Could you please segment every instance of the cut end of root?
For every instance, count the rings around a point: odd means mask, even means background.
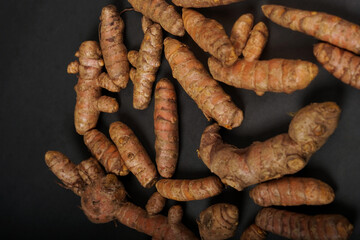
[[[306,164],[305,160],[297,156],[298,157],[291,157],[288,161],[287,166],[294,172],[296,172],[302,169]]]

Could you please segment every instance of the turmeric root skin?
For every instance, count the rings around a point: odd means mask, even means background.
[[[258,60],[264,49],[266,45],[268,39],[268,35],[269,35],[267,26],[262,22],[258,22],[254,27],[250,33],[250,36],[242,52],[245,60],[247,61],[251,61]]]
[[[353,230],[353,225],[344,217],[340,215],[319,215],[311,216],[292,212],[284,210],[279,210],[272,208],[264,208],[256,215],[256,225],[265,230],[284,237],[295,240],[300,240],[305,239],[309,240],[326,239],[330,239],[345,240],[349,238]],[[292,223],[290,224],[284,224],[286,223]]]
[[[242,1],[242,0],[200,0],[172,0],[173,3],[178,6],[186,8],[200,8],[213,7],[217,6],[226,5]]]
[[[319,39],[330,43],[339,47],[344,48],[357,54],[360,54],[360,26],[340,18],[336,16],[321,12],[300,10],[277,5],[263,5],[262,8],[264,15],[274,22],[284,27],[310,35]]]
[[[349,52],[336,47],[329,44],[324,43],[320,43],[315,45],[313,50],[316,58],[321,63],[324,68],[337,78],[346,84],[347,84],[360,90],[360,57],[357,56]]]
[[[249,14],[244,14],[240,16],[236,22],[234,24],[231,31],[230,40],[231,42],[234,47],[237,57],[241,56],[243,50],[249,38],[252,27],[253,27],[254,17],[251,13],[247,13]]]
[[[266,238],[267,233],[256,225],[257,224],[252,224],[246,229],[245,229],[240,238],[240,240],[265,240]]]

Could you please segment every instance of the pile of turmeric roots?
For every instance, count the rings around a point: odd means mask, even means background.
[[[234,24],[229,37],[220,23],[203,15],[194,9],[231,4],[240,0],[172,0],[176,7],[163,0],[128,0],[134,11],[142,13],[143,40],[138,51],[128,51],[124,43],[124,22],[118,9],[113,5],[104,6],[100,14],[99,41],[83,41],[75,55],[78,59],[68,65],[67,73],[76,74],[78,79],[75,89],[77,96],[74,115],[74,124],[77,133],[83,136],[84,142],[92,156],[76,165],[63,154],[57,151],[46,151],[45,161],[50,170],[59,178],[63,186],[81,197],[81,208],[91,222],[104,223],[116,220],[129,227],[158,239],[225,239],[233,237],[238,226],[239,212],[237,206],[226,203],[217,203],[203,210],[197,220],[199,233],[194,233],[181,223],[183,211],[180,205],[173,205],[166,216],[161,214],[168,198],[177,201],[191,201],[209,198],[221,194],[225,187],[231,187],[239,191],[250,187],[249,194],[254,203],[262,207],[251,225],[242,233],[241,240],[265,240],[268,232],[292,239],[348,239],[354,227],[344,216],[335,214],[307,215],[272,206],[326,205],[331,203],[336,196],[332,187],[318,179],[289,176],[304,168],[313,154],[323,146],[336,129],[340,118],[341,108],[334,102],[312,103],[298,110],[291,121],[287,132],[241,149],[223,141],[220,133],[221,127],[231,130],[240,126],[244,118],[243,112],[222,88],[219,82],[235,87],[254,91],[260,96],[268,92],[290,93],[304,89],[316,78],[319,69],[315,63],[296,59],[281,59],[259,60],[269,35],[268,27],[262,22],[254,24],[254,16],[250,13],[240,16]],[[264,15],[277,24],[308,34],[325,42],[314,45],[314,56],[328,71],[345,83],[360,89],[360,31],[360,27],[343,19],[325,13],[295,9],[277,5],[263,5],[262,10]],[[179,155],[179,128],[176,91],[172,81],[166,78],[155,80],[161,61],[163,50],[172,72],[172,76],[195,102],[209,121],[214,120],[203,131],[197,154],[210,171],[208,177],[196,179],[173,179]],[[140,110],[147,109],[153,97],[154,103],[155,160],[151,159],[142,144],[131,128],[121,121],[111,122],[108,135],[96,129],[100,112],[113,113],[118,111],[119,105],[116,99],[102,94],[102,89],[117,93],[128,86],[129,78],[133,86],[133,108]],[[157,188],[144,208],[137,206],[127,199],[126,187],[121,183],[121,177],[132,173],[143,188]],[[198,46],[210,55],[207,69],[181,40],[186,33]]]

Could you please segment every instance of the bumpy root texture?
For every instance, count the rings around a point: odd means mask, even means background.
[[[127,167],[135,176],[143,187],[148,188],[153,186],[157,180],[157,173],[156,168],[154,164],[151,160],[146,151],[138,139],[133,132],[128,126],[123,123],[118,121],[119,122],[113,122],[110,126],[109,132],[111,138],[117,147],[120,154],[124,162]]]
[[[84,142],[85,144],[91,152],[94,157],[102,164],[107,172],[113,173],[117,175],[123,176],[128,175],[129,171],[119,153],[115,145],[102,133],[96,129],[92,129],[84,134]]]
[[[262,183],[250,190],[249,194],[250,196],[256,204],[261,206],[266,207],[274,205],[286,206],[307,205],[322,205],[331,203],[334,199],[335,195],[333,189],[327,184],[319,180],[312,178],[307,178],[283,177],[283,178]]]
[[[68,65],[68,73],[75,74],[79,73],[78,82],[74,88],[76,92],[77,97],[74,114],[74,122],[77,133],[84,135],[89,130],[96,127],[100,112],[112,113],[117,111],[119,106],[115,98],[113,98],[106,96],[101,96],[101,88],[105,88],[110,91],[114,91],[117,88],[111,80],[107,79],[99,78],[104,63],[101,57],[101,51],[97,42],[93,41],[85,41],[80,46],[79,51],[74,55],[79,58],[79,62],[76,61]]]
[[[262,22],[258,22],[254,27],[250,33],[250,36],[242,52],[245,60],[250,61],[258,60],[264,49],[268,40],[269,33],[268,30],[267,26]]]
[[[318,74],[318,67],[314,64],[310,62],[299,60],[277,59],[247,61],[243,59],[238,59],[232,67],[224,67],[218,60],[211,56],[208,60],[208,64],[210,72],[213,78],[228,85],[240,88],[251,90],[256,92],[256,94],[261,95],[268,91],[273,92],[284,92],[289,94],[297,90],[305,89]]]
[[[88,159],[80,162],[77,166],[78,172],[82,179],[89,185],[104,177],[105,175],[103,170],[96,159],[91,157],[91,158]]]
[[[296,173],[304,167],[313,153],[314,153],[325,143],[329,136],[333,133],[337,126],[340,114],[340,109],[334,102],[312,103],[299,111],[292,120],[289,127],[289,133],[280,134],[263,142],[255,142],[247,148],[240,149],[223,142],[219,133],[220,127],[216,124],[211,125],[206,128],[202,135],[199,151],[199,156],[208,168],[219,177],[223,183],[232,187],[239,191],[248,186],[273,179],[279,178],[284,175]]]
[[[233,26],[231,31],[230,40],[232,44],[233,45],[237,56],[241,56],[243,50],[249,38],[252,27],[253,27],[254,17],[251,13],[247,13],[240,16],[236,21]]]
[[[174,200],[179,201],[185,201],[200,200],[212,197],[217,195],[221,193],[223,189],[223,186],[221,182],[218,177],[214,176],[204,178],[189,180],[191,179],[163,179],[159,180],[156,184],[157,191],[165,198]]]
[[[103,56],[107,73],[103,73],[102,76],[104,78],[108,78],[114,82],[119,88],[125,88],[128,82],[129,78],[129,64],[127,58],[127,51],[126,47],[123,42],[124,23],[117,9],[114,5],[108,5],[103,8],[101,14],[100,18],[101,24],[100,22],[99,36],[101,49]]]
[[[181,7],[188,8],[202,8],[219,6],[226,5],[230,5],[228,4],[239,2],[243,0],[172,0],[173,4],[174,4]]]
[[[239,214],[238,209],[235,205],[223,203],[219,203],[211,206],[201,212],[197,221],[198,226],[201,238],[201,239],[206,240],[218,240],[227,239],[233,237],[235,233],[238,224],[238,220]]]
[[[129,61],[137,69],[129,75],[134,85],[133,100],[133,107],[136,109],[142,110],[147,108],[151,100],[152,89],[156,76],[157,71],[160,66],[161,62],[161,56],[163,45],[162,30],[159,24],[153,24],[149,26],[147,21],[143,21],[144,25],[143,28],[146,29],[144,33],[144,38],[140,47],[139,52],[131,51],[130,56],[128,56]]]
[[[176,36],[183,36],[185,33],[184,25],[180,14],[175,10],[174,6],[170,5],[164,0],[128,0],[135,10],[136,11],[140,12],[145,16],[155,22],[160,24],[163,29],[168,32]]]
[[[168,79],[162,78],[156,85],[155,91],[154,128],[156,138],[155,140],[156,162],[157,168],[160,175],[165,178],[171,178],[175,171],[178,158],[179,139],[178,124],[178,118],[176,100],[176,93],[173,84]]]
[[[279,210],[272,208],[264,208],[257,214],[255,222],[257,226],[264,230],[290,239],[297,240],[308,239],[306,240],[330,239],[345,240],[349,238],[353,230],[353,226],[344,216],[335,214],[323,215],[317,215],[311,216],[292,212],[284,210]]]
[[[227,66],[230,66],[236,61],[237,57],[235,50],[232,44],[223,27],[220,23],[213,19],[206,18],[201,14],[193,10],[184,8],[182,10],[182,16],[184,23],[184,27],[191,37],[204,51],[209,53],[217,59],[223,64]]]
[[[313,51],[316,58],[321,63],[324,68],[337,78],[346,84],[347,84],[360,90],[360,57],[357,56],[349,52],[326,43],[320,43],[315,45]]]
[[[262,8],[264,15],[274,22],[284,27],[307,34],[321,40],[325,41],[342,48],[346,49],[360,55],[360,26],[340,18],[336,16],[321,12],[303,10],[290,8],[279,5],[263,5]]]
[[[240,240],[265,240],[266,238],[267,233],[256,225],[257,224],[252,224],[247,228],[245,229],[240,238]]]
[[[167,37],[164,42],[165,56],[169,63],[172,70],[173,77],[178,80],[178,81],[186,92],[197,104],[204,114],[208,119],[212,118],[225,128],[231,129],[240,125],[243,119],[243,112],[239,109],[236,106],[231,100],[230,96],[224,92],[220,85],[212,78],[201,63],[196,58],[186,45],[174,39]]]
[[[154,215],[159,213],[162,211],[164,207],[166,202],[166,198],[162,197],[160,193],[156,192],[152,194],[152,195],[149,199],[145,207],[146,210],[149,215]]]

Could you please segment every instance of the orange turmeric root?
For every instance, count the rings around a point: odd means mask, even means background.
[[[185,30],[187,31],[193,40],[197,43],[200,48],[209,53],[217,59],[223,64],[227,66],[230,66],[238,59],[233,46],[222,25],[214,19],[210,19],[205,17],[201,14],[191,9],[182,8],[182,16],[184,23]]]
[[[126,88],[129,78],[129,64],[127,58],[127,51],[126,47],[123,42],[124,23],[117,9],[114,5],[108,5],[103,8],[101,14],[100,19],[101,21],[99,31],[100,46],[102,52],[107,73],[102,73],[102,77],[111,79],[119,88]]]
[[[323,43],[319,43],[314,46],[314,54],[317,59],[327,71],[328,71],[343,82],[355,88],[360,89],[360,57],[357,56],[349,52],[336,47],[329,44]]]
[[[128,0],[135,10],[136,11],[140,12],[145,16],[157,23],[159,23],[164,30],[176,36],[183,36],[185,33],[184,25],[180,15],[175,9],[173,5],[169,5],[165,0]]]
[[[82,175],[91,176],[91,180],[89,183],[81,178],[77,171],[78,167],[69,161],[68,157],[58,152],[50,151],[45,154],[45,160],[47,164],[57,177],[62,181],[66,188],[70,188],[75,193],[81,197],[81,208],[89,220],[94,223],[106,223],[115,220],[117,220],[124,225],[153,237],[153,239],[176,240],[196,240],[196,236],[181,223],[182,209],[177,206],[173,206],[169,211],[169,218],[158,214],[152,215],[148,214],[145,210],[127,201],[126,198],[127,193],[123,185],[114,174],[109,174],[106,175],[102,172],[91,171],[95,168],[91,164],[98,164],[96,160],[85,164],[91,167],[85,167],[89,172]]]
[[[243,50],[249,38],[252,27],[253,27],[254,17],[251,13],[247,13],[240,16],[234,24],[231,31],[230,40],[232,44],[233,45],[237,56],[241,56]]]
[[[323,103],[313,103],[299,110],[292,120],[290,124],[288,133],[281,134],[269,139],[264,142],[255,142],[247,148],[239,149],[234,146],[223,142],[219,133],[219,126],[216,124],[211,125],[206,128],[202,136],[199,151],[199,156],[208,168],[219,177],[223,183],[232,187],[239,191],[248,186],[280,177],[287,174],[295,173],[302,169],[307,163],[309,159],[326,141],[334,131],[337,126],[340,114],[340,109],[336,103],[332,102],[325,102]]]
[[[256,225],[257,224],[252,224],[246,229],[245,229],[240,238],[240,240],[265,240],[266,238],[267,233]]]
[[[333,189],[327,184],[319,180],[311,178],[306,178],[284,177],[277,180],[274,180],[259,184],[254,188],[250,190],[249,194],[256,204],[265,207],[273,205],[289,206],[304,205],[322,205],[331,203],[334,199],[335,195]]]
[[[345,240],[349,238],[353,230],[353,225],[344,216],[335,214],[309,216],[304,214],[296,213],[284,210],[279,210],[272,208],[264,208],[257,215],[255,221],[257,226],[264,230],[290,239],[297,240],[308,239],[306,240],[330,239]]]
[[[212,57],[208,58],[208,64],[210,72],[213,78],[228,85],[249,90],[255,91],[257,95],[263,95],[266,91],[277,92],[284,92],[289,94],[297,90],[305,89],[318,74],[318,67],[314,64],[310,62],[299,60],[278,59],[264,60],[255,60],[251,62],[241,59],[237,60],[233,66],[229,67],[223,67],[219,61]]]
[[[172,0],[173,4],[174,4],[181,7],[188,8],[202,8],[219,6],[226,5],[242,1],[243,0]]]
[[[200,234],[202,240],[221,240],[230,238],[234,236],[238,225],[238,221],[239,215],[238,209],[235,205],[224,203],[218,203],[211,206],[201,212],[197,221],[198,226]]]
[[[353,52],[356,54],[360,54],[360,26],[340,18],[336,16],[321,12],[301,10],[278,5],[263,5],[262,8],[264,15],[274,22],[284,27],[290,28],[292,30],[304,33],[337,46]]]
[[[230,96],[225,93],[221,87],[209,74],[201,63],[196,58],[186,45],[174,39],[167,37],[164,42],[165,56],[169,63],[172,70],[173,77],[177,79],[186,92],[197,104],[204,114],[208,119],[212,118],[225,128],[231,129],[240,125],[243,119],[243,112],[239,109],[236,106],[231,100]]]
[[[245,60],[250,61],[258,60],[264,49],[266,45],[268,39],[268,35],[269,35],[267,26],[262,22],[258,22],[254,27],[250,33],[250,36],[244,48],[242,53],[244,57]]]
[[[162,197],[160,193],[156,192],[152,194],[152,195],[149,199],[145,207],[146,210],[149,215],[155,215],[159,213],[163,210],[164,207],[166,202],[166,198]]]
[[[115,145],[102,133],[95,129],[87,131],[84,135],[84,142],[92,154],[104,167],[107,172],[116,174],[122,176],[128,175],[129,171],[119,153]]]
[[[178,124],[178,118],[176,100],[176,93],[173,84],[167,79],[163,78],[156,84],[155,93],[154,122],[154,129],[156,138],[155,140],[156,162],[157,168],[160,175],[165,178],[171,178],[175,171],[178,158],[179,139]]]
[[[113,122],[110,126],[109,132],[111,138],[117,147],[119,152],[127,167],[135,176],[143,187],[148,188],[153,186],[157,180],[157,173],[156,168],[154,164],[151,160],[146,151],[138,139],[130,128],[122,122],[118,121],[119,122]]]
[[[109,79],[99,78],[102,68],[104,64],[101,58],[101,51],[97,42],[93,41],[85,41],[80,46],[79,51],[75,54],[79,59],[79,61],[75,61],[69,64],[67,70],[68,73],[75,74],[79,73],[78,82],[75,89],[77,97],[74,114],[74,122],[77,133],[84,135],[89,130],[96,127],[100,112],[112,113],[117,111],[119,106],[115,98],[113,98],[106,96],[101,96],[101,88],[105,88],[110,91],[118,91],[118,87]]]
[[[221,182],[218,177],[214,176],[204,178],[191,180],[187,179],[163,179],[159,180],[156,184],[157,191],[165,198],[174,200],[179,201],[186,201],[199,200],[209,198],[217,195],[221,193],[223,189],[223,186]]]

